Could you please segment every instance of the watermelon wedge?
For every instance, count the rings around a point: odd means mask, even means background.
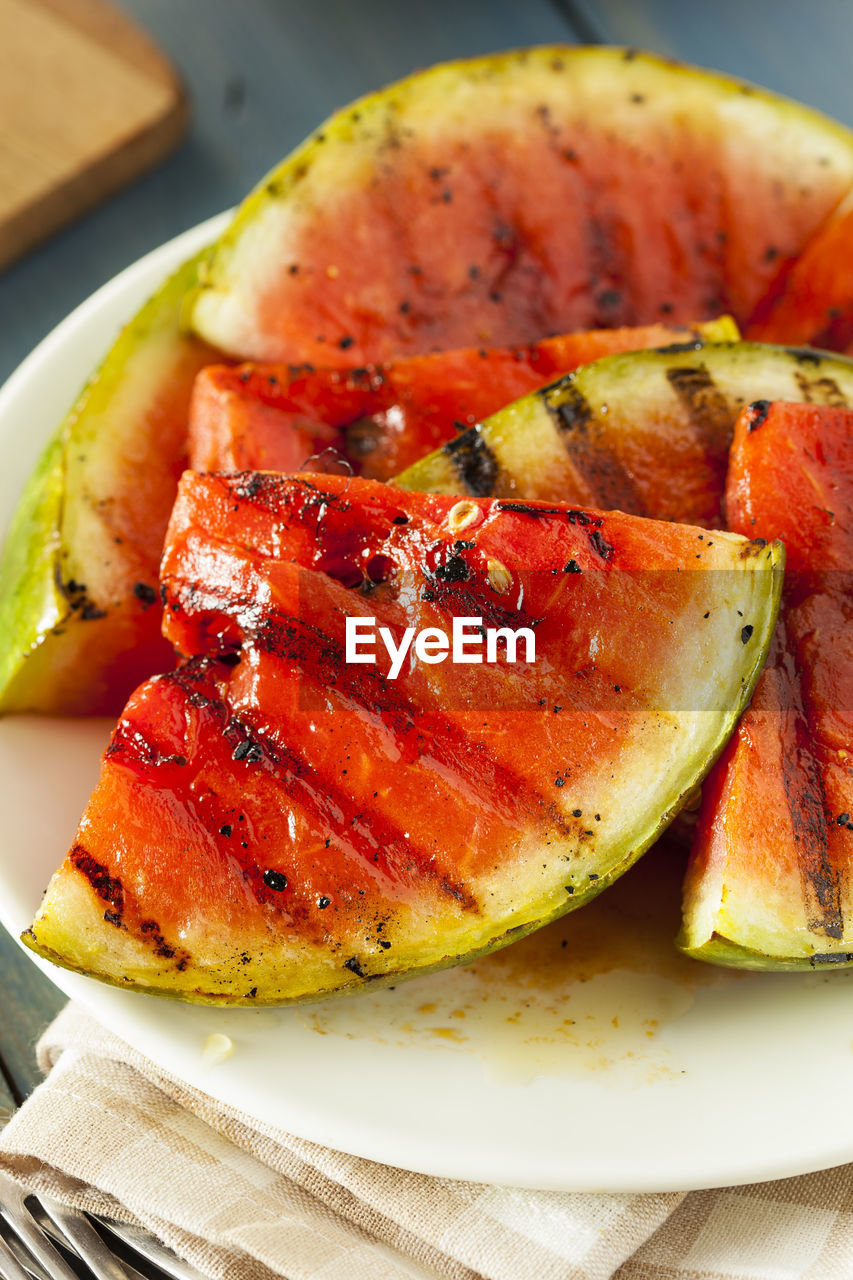
[[[194,387],[188,426],[190,467],[200,471],[260,469],[288,472],[298,470],[309,457],[331,446],[347,458],[359,474],[384,481],[490,414],[566,372],[613,352],[678,343],[736,341],[739,335],[732,319],[724,317],[692,328],[658,325],[563,335],[523,347],[462,349],[353,369],[279,365],[210,366],[200,372]]]
[[[188,322],[208,341],[241,358],[330,364],[330,354],[356,365],[447,347],[518,344],[573,330],[667,321],[686,324],[726,312],[747,321],[786,263],[798,256],[853,184],[853,136],[813,111],[741,83],[629,50],[554,46],[450,63],[410,77],[335,114],[256,188],[220,241],[187,305]]]
[[[161,611],[157,594],[159,558],[178,479],[186,462],[186,408],[198,369],[223,356],[201,341],[178,330],[179,302],[198,272],[195,259],[171,277],[125,329],[50,442],[20,502],[0,560],[0,711],[41,711],[68,714],[116,714],[135,686],[150,673],[174,665],[173,653],[161,635]]]
[[[648,516],[714,527],[724,524],[722,506],[734,422],[743,405],[758,397],[853,407],[853,361],[812,351],[750,343],[706,345],[698,342],[661,351],[639,351],[605,357],[506,407],[403,472],[394,482],[402,487],[424,491],[571,501]]]
[[[737,424],[726,505],[732,527],[769,537],[785,537],[788,557],[784,610],[769,658],[750,705],[705,789],[697,834],[685,883],[683,925],[678,944],[696,958],[744,968],[786,969],[853,964],[853,601],[849,572],[853,547],[853,413],[836,407],[760,402],[745,409]]]
[[[779,548],[729,535],[558,506],[405,494],[383,484],[343,476],[187,473],[182,481],[163,564],[166,633],[186,659],[182,666],[143,685],[129,701],[104,757],[101,776],[69,854],[54,878],[25,942],[52,960],[114,983],[198,1001],[246,1004],[310,999],[441,967],[506,944],[594,896],[632,864],[667,824],[721,748],[761,669],[775,618],[781,563]],[[440,660],[440,637],[468,627],[467,661]],[[374,661],[349,654],[347,634],[353,620],[374,637]],[[398,649],[409,626],[420,635],[396,669],[381,646]],[[489,659],[489,634],[524,628],[514,655],[503,638]]]

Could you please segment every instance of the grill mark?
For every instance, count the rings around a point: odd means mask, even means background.
[[[365,814],[354,799],[327,778],[317,785],[313,771],[294,746],[281,744],[243,718],[232,715],[226,699],[213,690],[205,701],[204,712],[218,723],[216,730],[232,744],[250,743],[258,749],[249,766],[265,773],[304,811],[315,828],[329,831],[334,839],[353,845],[362,861],[386,872],[390,879],[401,879],[401,872],[409,871],[411,880],[429,878],[445,893],[469,911],[479,911],[479,902],[465,886],[453,880],[446,870],[435,867],[432,853],[421,852],[404,838],[400,825],[375,813]],[[289,897],[285,906],[280,896],[263,883],[263,869],[254,858],[236,846],[228,845],[228,856],[236,861],[244,878],[259,900],[290,916],[309,919]],[[153,749],[138,729],[117,742],[113,758],[120,757],[123,764],[148,766]],[[162,676],[185,692],[185,670]],[[399,859],[393,866],[387,853],[396,853]],[[335,683],[324,670],[323,683]],[[280,655],[271,645],[268,651]],[[343,652],[338,657],[343,665]]]
[[[709,488],[721,493],[720,508],[723,499],[728,461],[728,453],[733,434],[735,412],[704,365],[690,366],[673,366],[666,370],[666,377],[684,407],[699,444],[705,454],[709,475]]]
[[[576,386],[566,379],[560,391],[560,401],[556,402],[552,396],[539,394],[556,426],[559,436],[572,464],[593,492],[593,505],[608,509],[618,509],[640,516],[647,515],[647,508],[629,472],[609,448],[601,446],[600,433],[595,427],[592,407]]]
[[[137,927],[128,922],[127,906],[136,907],[131,895],[129,902],[121,878],[112,874],[104,864],[98,862],[84,846],[78,843],[73,848],[69,856],[72,864],[88,881],[96,894],[105,902],[110,904],[103,916],[106,922],[127,932],[137,940],[146,944],[162,959],[174,960],[176,969],[183,971],[190,962],[191,954],[182,948],[173,946],[167,942],[157,922],[152,919],[142,919]]]
[[[480,424],[442,445],[442,452],[450,459],[459,478],[469,495],[481,497],[491,496],[496,490],[499,473],[499,464],[495,454],[482,434]]]
[[[76,843],[69,856],[72,864],[88,881],[95,893],[112,908],[111,914],[117,917],[119,921],[123,918],[125,907],[124,889],[120,878],[112,875],[107,867],[96,860],[83,845]]]
[[[412,709],[411,705],[382,674],[375,665],[355,667],[346,663],[343,650],[330,636],[303,620],[276,613],[256,640],[258,647],[290,664],[295,663],[322,688],[332,686],[380,719],[409,746],[409,759],[416,760],[427,743],[438,763],[454,773],[460,772],[460,761],[468,779],[475,776],[488,794],[505,796],[510,807],[504,820],[508,825],[524,816],[524,797],[538,805],[563,836],[577,836],[575,825],[563,816],[551,799],[526,785],[516,773],[473,746],[466,735],[442,719]]]
[[[666,370],[666,378],[686,409],[690,423],[706,451],[715,455],[728,449],[731,439],[733,427],[733,411],[725,397],[704,365],[690,366],[673,366]]]
[[[849,407],[848,401],[836,380],[828,376],[809,379],[799,370],[794,373],[795,380],[805,401],[832,407],[845,408]]]
[[[786,693],[787,711],[792,720],[793,732],[788,734],[783,748],[782,763],[783,782],[801,876],[809,930],[837,940],[843,938],[844,924],[841,903],[841,887],[838,871],[831,861],[826,813],[826,797],[819,764],[810,750],[811,737],[801,698],[801,686],[790,655],[786,653],[779,676]]]

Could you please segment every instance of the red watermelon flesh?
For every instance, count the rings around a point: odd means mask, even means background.
[[[642,348],[703,341],[702,329],[657,324],[634,328],[592,331],[560,336],[518,348],[466,348],[354,369],[280,365],[208,366],[196,378],[189,418],[189,466],[200,471],[259,469],[285,472],[298,470],[309,456],[332,445],[345,455],[360,475],[386,481],[483,418],[559,376],[605,355]],[[710,327],[727,334],[726,321]]]
[[[809,242],[800,256],[787,264],[781,276],[759,305],[745,330],[745,336],[754,341],[808,344],[828,350],[850,353],[853,349],[853,202],[848,199],[840,210]]]
[[[768,664],[761,676],[750,707],[705,788],[700,823],[685,886],[685,924],[681,940],[688,950],[709,959],[758,969],[853,961],[853,900],[850,889],[853,843],[853,602],[850,580],[853,488],[853,412],[816,405],[757,402],[743,411],[736,427],[726,501],[729,523],[734,529],[785,540],[788,566],[783,612]]]
[[[850,139],[839,127],[806,110],[739,83],[623,49],[544,48],[443,65],[392,86],[337,114],[251,195],[219,245],[190,308],[192,324],[212,342],[239,357],[328,364],[334,358],[353,365],[466,344],[509,345],[571,330],[668,321],[685,323],[726,312],[745,322],[774,283],[783,264],[797,256],[851,188]]]
[[[185,474],[162,563],[168,636],[188,661],[140,688],[124,710],[71,853],[52,883],[28,941],[45,955],[112,981],[199,999],[245,1003],[306,998],[436,967],[505,943],[592,897],[639,856],[665,824],[718,750],[760,667],[773,620],[773,551],[722,533],[706,551],[703,531],[566,507],[414,494],[350,477],[246,473],[229,476]],[[486,626],[527,626],[535,635],[537,660],[457,665],[408,661],[394,680],[383,657],[375,666],[344,661],[346,617],[375,617],[399,639],[403,626],[450,628],[454,617],[481,617]],[[738,608],[753,619],[754,635],[744,644]]]

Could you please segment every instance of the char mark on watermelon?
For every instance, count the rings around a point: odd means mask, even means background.
[[[853,412],[835,404],[759,402],[746,406],[737,423],[725,501],[731,525],[737,529],[785,539],[789,566],[780,621],[768,664],[734,737],[708,783],[686,882],[682,946],[701,958],[742,967],[780,969],[847,963],[853,928],[853,824],[848,825],[853,804],[853,596],[849,577],[853,546]],[[835,378],[817,373],[807,388],[828,399],[841,391]]]
[[[466,493],[478,497],[487,496],[497,491],[499,476],[499,466],[495,455],[477,426],[450,441],[443,446],[443,453],[450,459],[458,480]]]
[[[491,463],[484,478],[495,495],[547,501],[576,502],[607,509],[615,505],[637,514],[717,528],[724,524],[722,508],[729,447],[740,408],[759,397],[835,405],[853,404],[853,361],[823,353],[748,343],[706,345],[698,361],[695,352],[637,351],[609,356],[581,368],[486,419],[472,432],[465,433],[453,443],[461,454],[488,446]],[[415,464],[396,479],[401,487],[447,493],[459,491],[459,474],[446,454],[439,451]]]
[[[438,968],[499,947],[588,900],[629,867],[673,816],[719,749],[760,668],[775,614],[778,549],[765,545],[744,560],[744,541],[722,533],[697,561],[700,531],[566,506],[470,499],[478,518],[458,537],[458,498],[411,494],[354,477],[185,475],[162,568],[168,634],[185,658],[178,670],[143,684],[126,707],[83,821],[86,850],[122,890],[121,928],[104,915],[112,909],[69,857],[55,878],[27,941],[55,960],[119,984],[210,1002],[276,1003],[313,998]],[[374,619],[399,643],[404,631],[444,630],[469,617],[535,628],[536,650],[474,664],[432,663],[410,654],[394,679],[383,661],[347,662],[348,621]],[[368,592],[344,584],[348,567],[382,560],[381,580]],[[745,618],[756,630],[748,647],[739,639]]]
[[[629,470],[611,450],[599,423],[595,421],[592,406],[578,389],[567,378],[563,384],[564,394],[557,403],[547,394],[542,397],[546,407],[555,419],[572,464],[584,482],[595,495],[596,503],[605,509],[618,509],[642,516],[649,514],[639,490]]]

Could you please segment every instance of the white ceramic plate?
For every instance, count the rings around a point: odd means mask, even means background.
[[[400,985],[388,991],[289,1010],[222,1010],[191,1007],[117,990],[42,964],[56,984],[166,1070],[260,1120],[332,1147],[430,1174],[539,1188],[644,1191],[723,1185],[803,1172],[853,1159],[853,974],[745,975],[716,970],[680,958],[670,946],[678,915],[679,858],[664,850],[654,853],[597,903],[484,962]],[[47,880],[65,852],[96,772],[108,725],[21,717],[0,721],[0,919],[16,935],[29,924]],[[118,330],[169,270],[215,235],[221,220],[214,220],[161,247],[101,289],[43,342],[0,392],[0,521],[5,524],[39,449]],[[231,1036],[235,1053],[217,1066],[205,1062],[202,1046],[213,1031]]]

